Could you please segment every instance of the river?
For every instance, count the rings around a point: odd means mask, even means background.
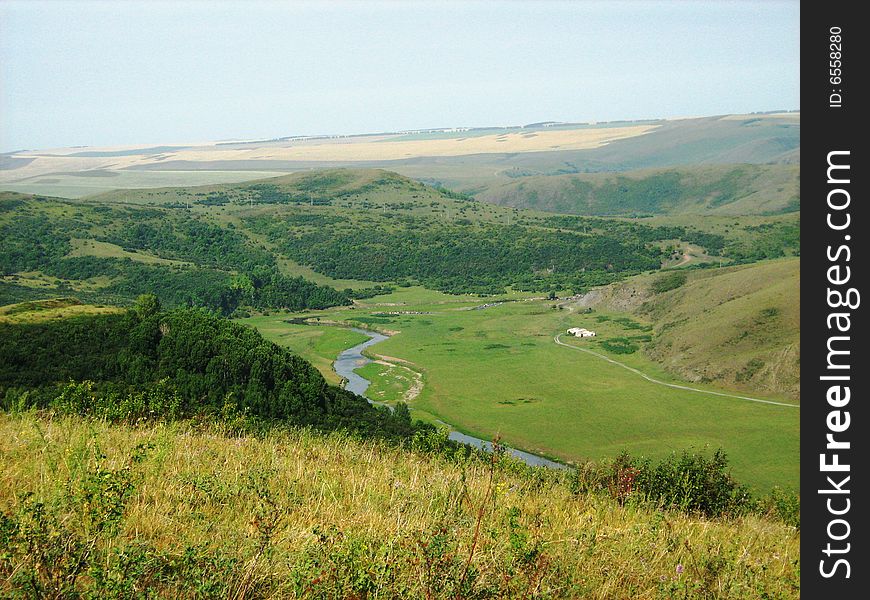
[[[363,355],[362,351],[375,344],[388,339],[386,335],[357,328],[350,328],[355,332],[368,336],[368,340],[341,352],[333,364],[334,371],[346,380],[345,389],[365,397],[365,393],[371,382],[357,374],[354,370],[373,362]]]
[[[352,327],[353,331],[366,335],[369,339],[340,353],[333,366],[336,373],[346,380],[345,389],[367,398],[371,404],[381,404],[371,400],[365,394],[371,382],[355,372],[355,370],[373,361],[362,354],[363,350],[389,338],[382,334]],[[559,469],[569,469],[566,465],[529,453],[507,447],[507,451],[513,456],[532,466],[542,466]],[[480,439],[454,430],[448,423],[438,422],[450,428],[449,439],[483,449],[492,452],[492,442]]]

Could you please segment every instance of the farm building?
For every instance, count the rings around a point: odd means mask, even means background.
[[[567,333],[575,336],[576,337],[593,337],[597,334],[595,332],[587,329],[578,327],[567,329]]]

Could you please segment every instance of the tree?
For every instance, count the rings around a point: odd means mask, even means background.
[[[137,299],[133,309],[140,320],[144,320],[159,313],[161,309],[161,306],[159,300],[155,294],[141,294]]]

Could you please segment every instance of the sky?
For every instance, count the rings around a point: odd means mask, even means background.
[[[217,2],[0,0],[0,151],[57,147],[186,143],[230,139],[258,139],[297,135],[364,133],[445,127],[519,125],[542,121],[580,122],[710,115],[799,108],[799,2],[623,1],[423,1]]]

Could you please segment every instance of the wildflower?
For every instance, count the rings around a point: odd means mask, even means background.
[[[676,573],[679,575],[683,573],[684,569],[683,565],[682,564],[678,564],[676,567]]]

